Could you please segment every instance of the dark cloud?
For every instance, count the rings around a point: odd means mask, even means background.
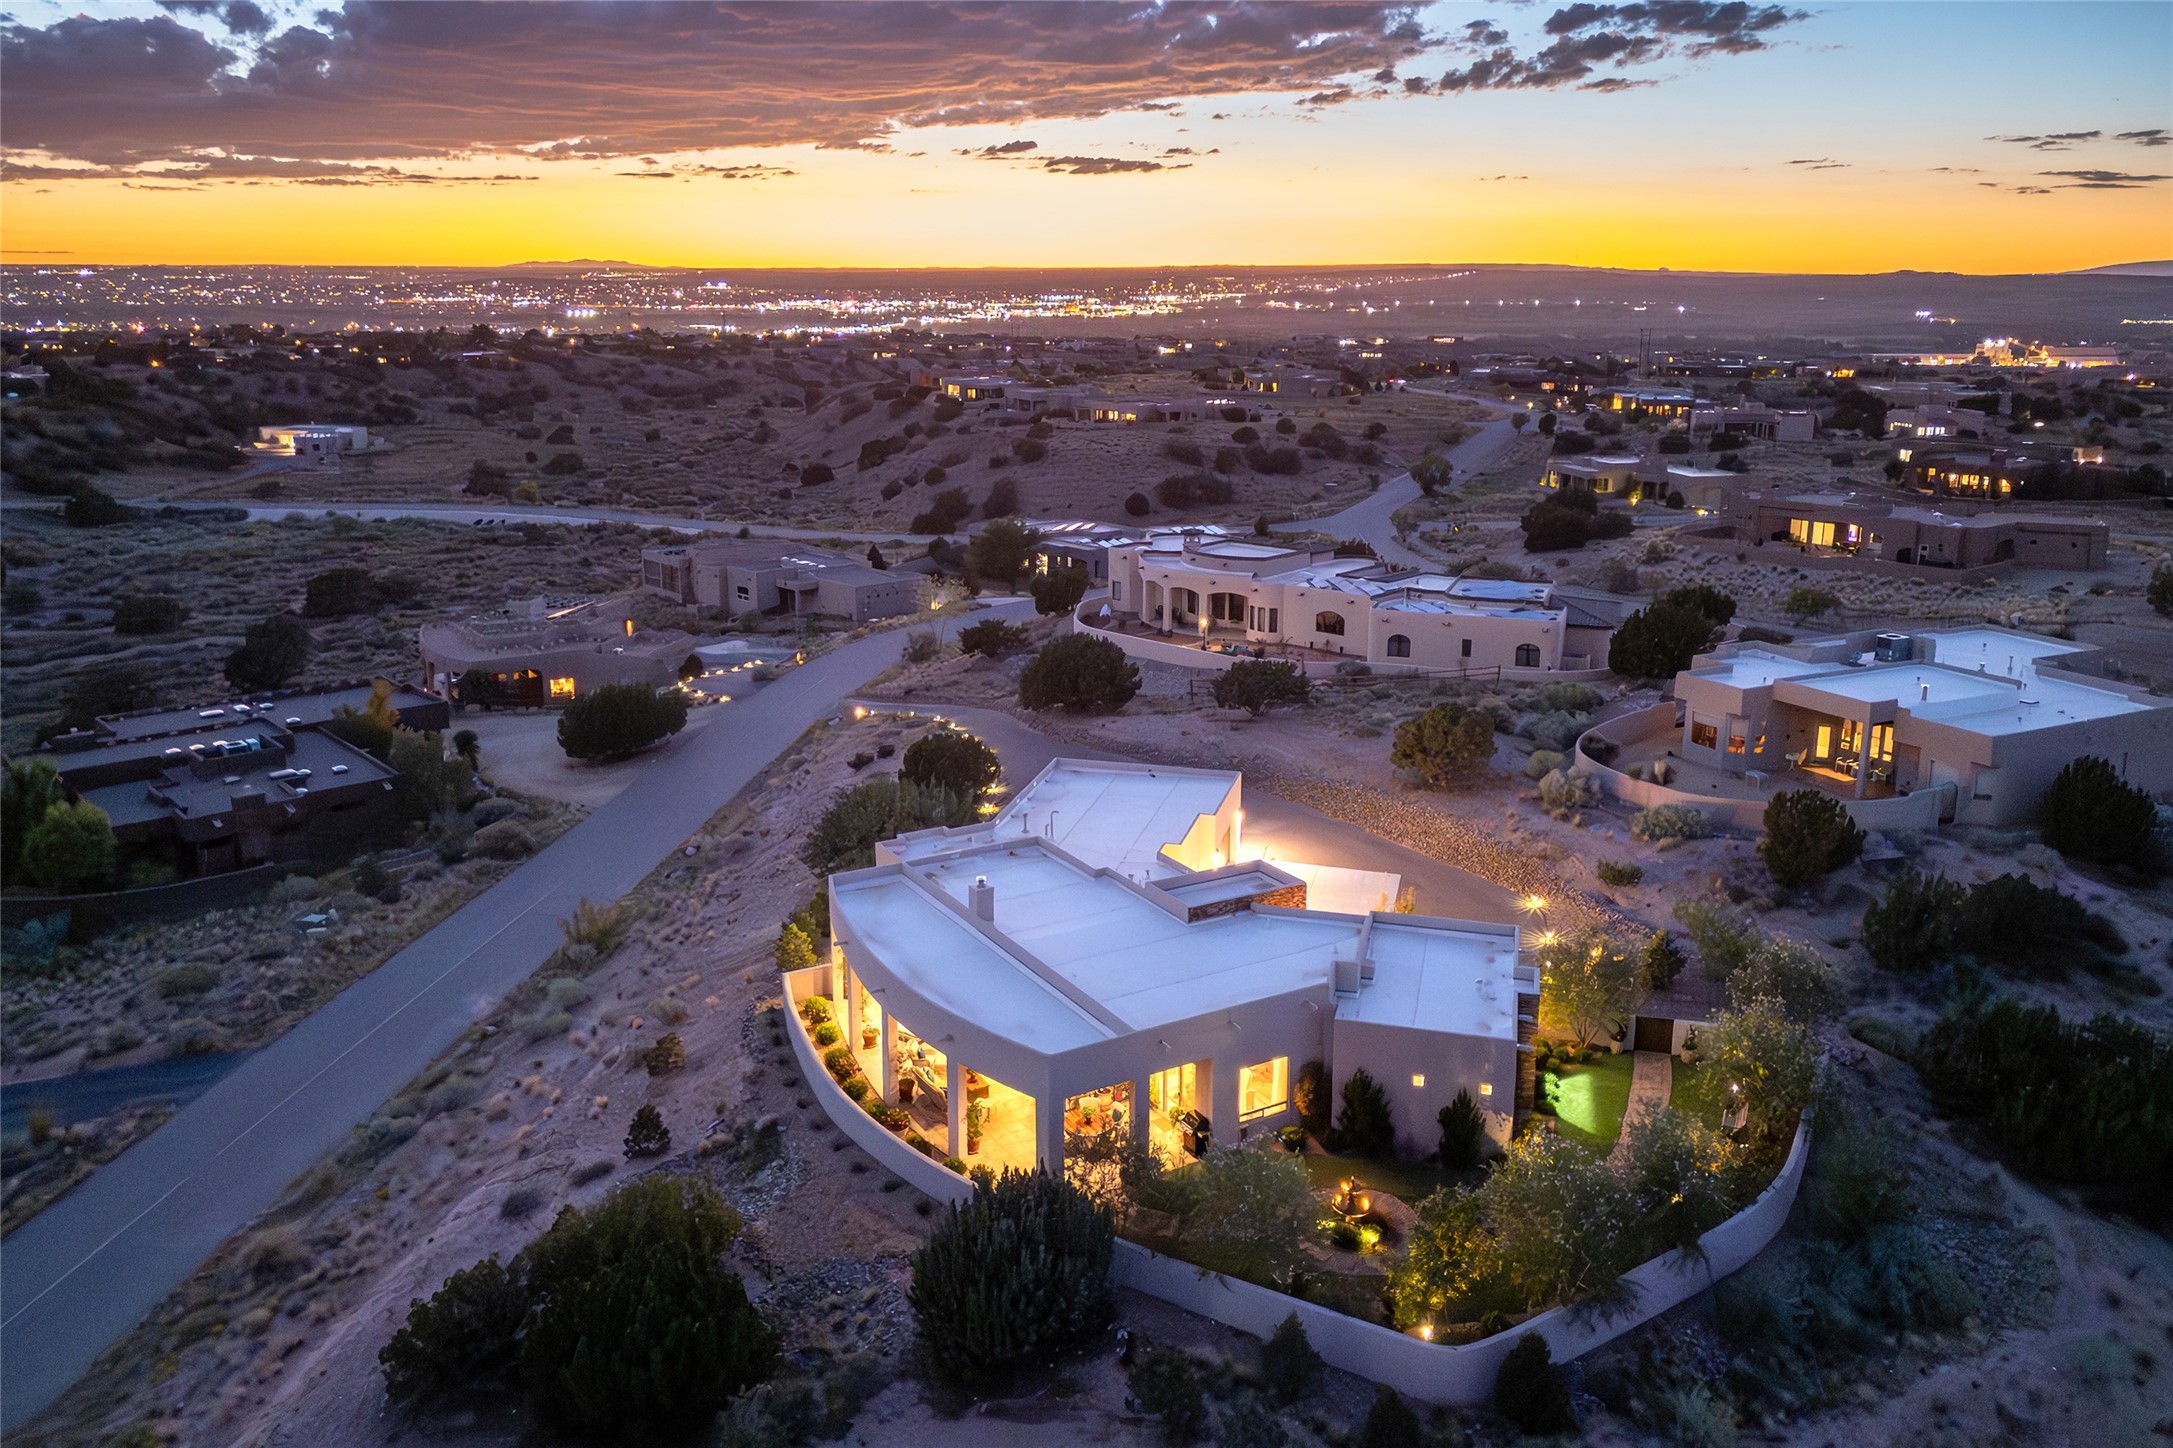
[[[1496,27],[1491,20],[1479,19],[1467,23],[1464,27],[1464,44],[1479,48],[1488,48],[1500,46],[1509,40],[1509,32]]]
[[[2080,169],[2074,170],[2040,171],[2037,175],[2049,178],[2066,178],[2069,188],[2108,189],[2131,189],[2173,180],[2173,175],[2139,174],[2101,169]]]
[[[1981,168],[1948,166],[1941,166],[1929,168],[1932,173],[1941,174],[1948,174],[1967,175],[1981,174]]]
[[[1357,93],[1347,86],[1320,92],[1300,99],[1295,103],[1302,106],[1319,107],[1328,107],[1347,103],[1357,98]]]
[[[2001,143],[2025,145],[2033,149],[2055,151],[2071,150],[2075,144],[2098,140],[2104,135],[2100,129],[2076,132],[2020,135],[1997,135],[1984,138],[1989,141]]]
[[[1038,149],[1038,143],[1031,140],[1017,140],[976,149],[968,148],[958,150],[956,154],[984,159],[1001,159],[1015,156]]]
[[[272,23],[269,15],[251,0],[232,0],[221,13],[222,21],[228,30],[238,35],[261,36],[269,32]]]
[[[1468,66],[1446,72],[1436,87],[1443,93],[1498,89],[1548,89],[1569,86],[1598,91],[1617,91],[1639,84],[1618,76],[1594,78],[1596,69],[1603,65],[1618,70],[1644,65],[1678,54],[1695,59],[1767,49],[1769,33],[1809,17],[1806,12],[1736,0],[1731,3],[1708,3],[1704,0],[1651,0],[1647,3],[1615,4],[1576,3],[1554,11],[1542,25],[1551,42],[1528,56],[1501,42],[1508,37],[1484,22],[1465,25],[1465,43],[1495,46]]]
[[[1060,174],[1079,175],[1106,175],[1159,172],[1169,170],[1188,169],[1187,165],[1168,166],[1160,161],[1103,157],[1068,156],[1041,159],[1039,163],[1043,169]]]
[[[1190,147],[1182,146],[1165,149],[1160,155],[1164,158],[1217,155],[1221,153],[1221,148],[1217,147],[1200,150]]]
[[[614,172],[617,176],[641,179],[688,180],[700,177],[728,180],[761,180],[795,176],[797,172],[789,168],[763,165],[738,165],[724,166],[682,163],[667,168],[648,170]],[[644,157],[644,165],[656,166],[657,162]]]
[[[1531,178],[1527,175],[1498,174],[1493,176],[1482,176],[1475,179],[1484,182],[1526,181]]]
[[[801,144],[880,151],[913,125],[1007,124],[1172,106],[1189,97],[1323,92],[1405,61],[1442,42],[1424,35],[1403,6],[1378,0],[1218,0],[1170,6],[989,5],[960,0],[863,4],[660,3],[511,6],[452,0],[426,5],[354,0],[313,13],[311,23],[250,36],[263,10],[252,0],[143,18],[74,16],[43,27],[0,21],[0,123],[11,149],[115,167],[198,157],[215,150],[351,161],[520,152],[546,160]]]
[[[1792,159],[1785,163],[1789,166],[1810,170],[1845,169],[1852,163],[1843,163],[1830,158],[1808,158],[1804,159]]]
[[[2164,128],[2149,129],[2117,133],[2115,139],[2149,147],[2165,146],[2173,143],[2173,133]]]
[[[136,189],[149,189],[157,183],[241,182],[251,184],[274,182],[314,185],[415,184],[497,184],[535,179],[527,176],[423,173],[391,166],[312,161],[267,157],[211,155],[145,167],[68,167],[8,161],[0,164],[0,178],[10,182],[34,180],[120,181]]]

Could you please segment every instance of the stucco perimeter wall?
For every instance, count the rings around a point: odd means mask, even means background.
[[[1090,598],[1073,618],[1074,628],[1115,643],[1131,658],[1204,671],[1221,671],[1252,656],[1200,649],[1196,644],[1184,644],[1106,629],[1085,615],[1087,605],[1099,606],[1099,598]],[[1334,677],[1342,664],[1349,662],[1365,663],[1375,677],[1406,673],[1445,678],[1457,677],[1459,671],[1370,661],[1354,655],[1347,659],[1314,659],[1298,661],[1301,672],[1311,677]],[[1613,677],[1609,669],[1563,670],[1503,668],[1468,671],[1470,678],[1498,678],[1507,682],[1596,682]]]
[[[907,1144],[902,1138],[878,1124],[845,1093],[823,1064],[821,1053],[814,1045],[799,1014],[799,1005],[811,995],[824,994],[831,970],[826,965],[785,973],[785,1010],[788,1034],[811,1093],[841,1132],[901,1179],[934,1199],[949,1203],[964,1202],[975,1190],[971,1182]]]
[[[1596,725],[1577,741],[1577,771],[1594,776],[1610,796],[1643,809],[1663,804],[1698,808],[1715,827],[1762,831],[1766,800],[1732,799],[1677,789],[1632,777],[1592,758],[1584,749],[1584,741],[1598,735],[1622,745],[1661,734],[1676,734],[1675,703],[1662,702]],[[1868,831],[1937,831],[1949,800],[1952,786],[1918,788],[1909,795],[1867,800],[1840,800],[1853,820]]]
[[[1502,1361],[1523,1335],[1540,1332],[1557,1362],[1583,1355],[1682,1303],[1750,1262],[1784,1227],[1799,1190],[1808,1153],[1810,1120],[1805,1114],[1779,1175],[1753,1203],[1700,1238],[1703,1261],[1675,1254],[1641,1264],[1622,1279],[1634,1290],[1629,1311],[1606,1319],[1560,1307],[1538,1315],[1517,1328],[1471,1344],[1442,1346],[1194,1266],[1124,1240],[1117,1241],[1111,1274],[1117,1282],[1264,1339],[1288,1316],[1296,1312],[1314,1348],[1328,1363],[1427,1403],[1471,1407],[1489,1402]]]

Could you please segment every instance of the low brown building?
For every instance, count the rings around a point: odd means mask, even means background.
[[[1819,555],[1949,569],[1969,569],[2012,562],[2030,566],[2092,570],[2105,567],[2110,528],[2102,520],[2037,513],[1987,512],[1903,505],[1860,493],[1783,497],[1749,492],[1730,501],[1727,515],[1741,537]]]

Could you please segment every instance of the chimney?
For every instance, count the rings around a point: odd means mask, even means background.
[[[985,922],[993,923],[995,915],[995,889],[986,876],[977,876],[969,892],[969,899],[972,911],[976,918]]]

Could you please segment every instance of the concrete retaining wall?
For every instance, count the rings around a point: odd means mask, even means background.
[[[821,1051],[813,1044],[797,1008],[811,995],[824,994],[831,970],[823,965],[787,973],[784,977],[788,1035],[811,1092],[839,1130],[889,1170],[925,1194],[942,1202],[961,1202],[975,1191],[971,1182],[906,1143],[901,1137],[878,1124],[845,1093],[823,1064]]]
[[[1544,1336],[1556,1361],[1577,1357],[1674,1308],[1750,1262],[1783,1229],[1798,1193],[1809,1149],[1809,1115],[1804,1116],[1779,1175],[1753,1203],[1700,1238],[1702,1260],[1677,1253],[1641,1264],[1622,1279],[1633,1289],[1630,1309],[1609,1319],[1566,1307],[1539,1314],[1516,1328],[1468,1345],[1439,1345],[1251,1284],[1209,1272],[1127,1241],[1118,1241],[1111,1275],[1120,1283],[1265,1340],[1287,1316],[1297,1313],[1315,1350],[1330,1364],[1431,1404],[1473,1406],[1489,1402],[1501,1363],[1520,1338],[1534,1331]]]

